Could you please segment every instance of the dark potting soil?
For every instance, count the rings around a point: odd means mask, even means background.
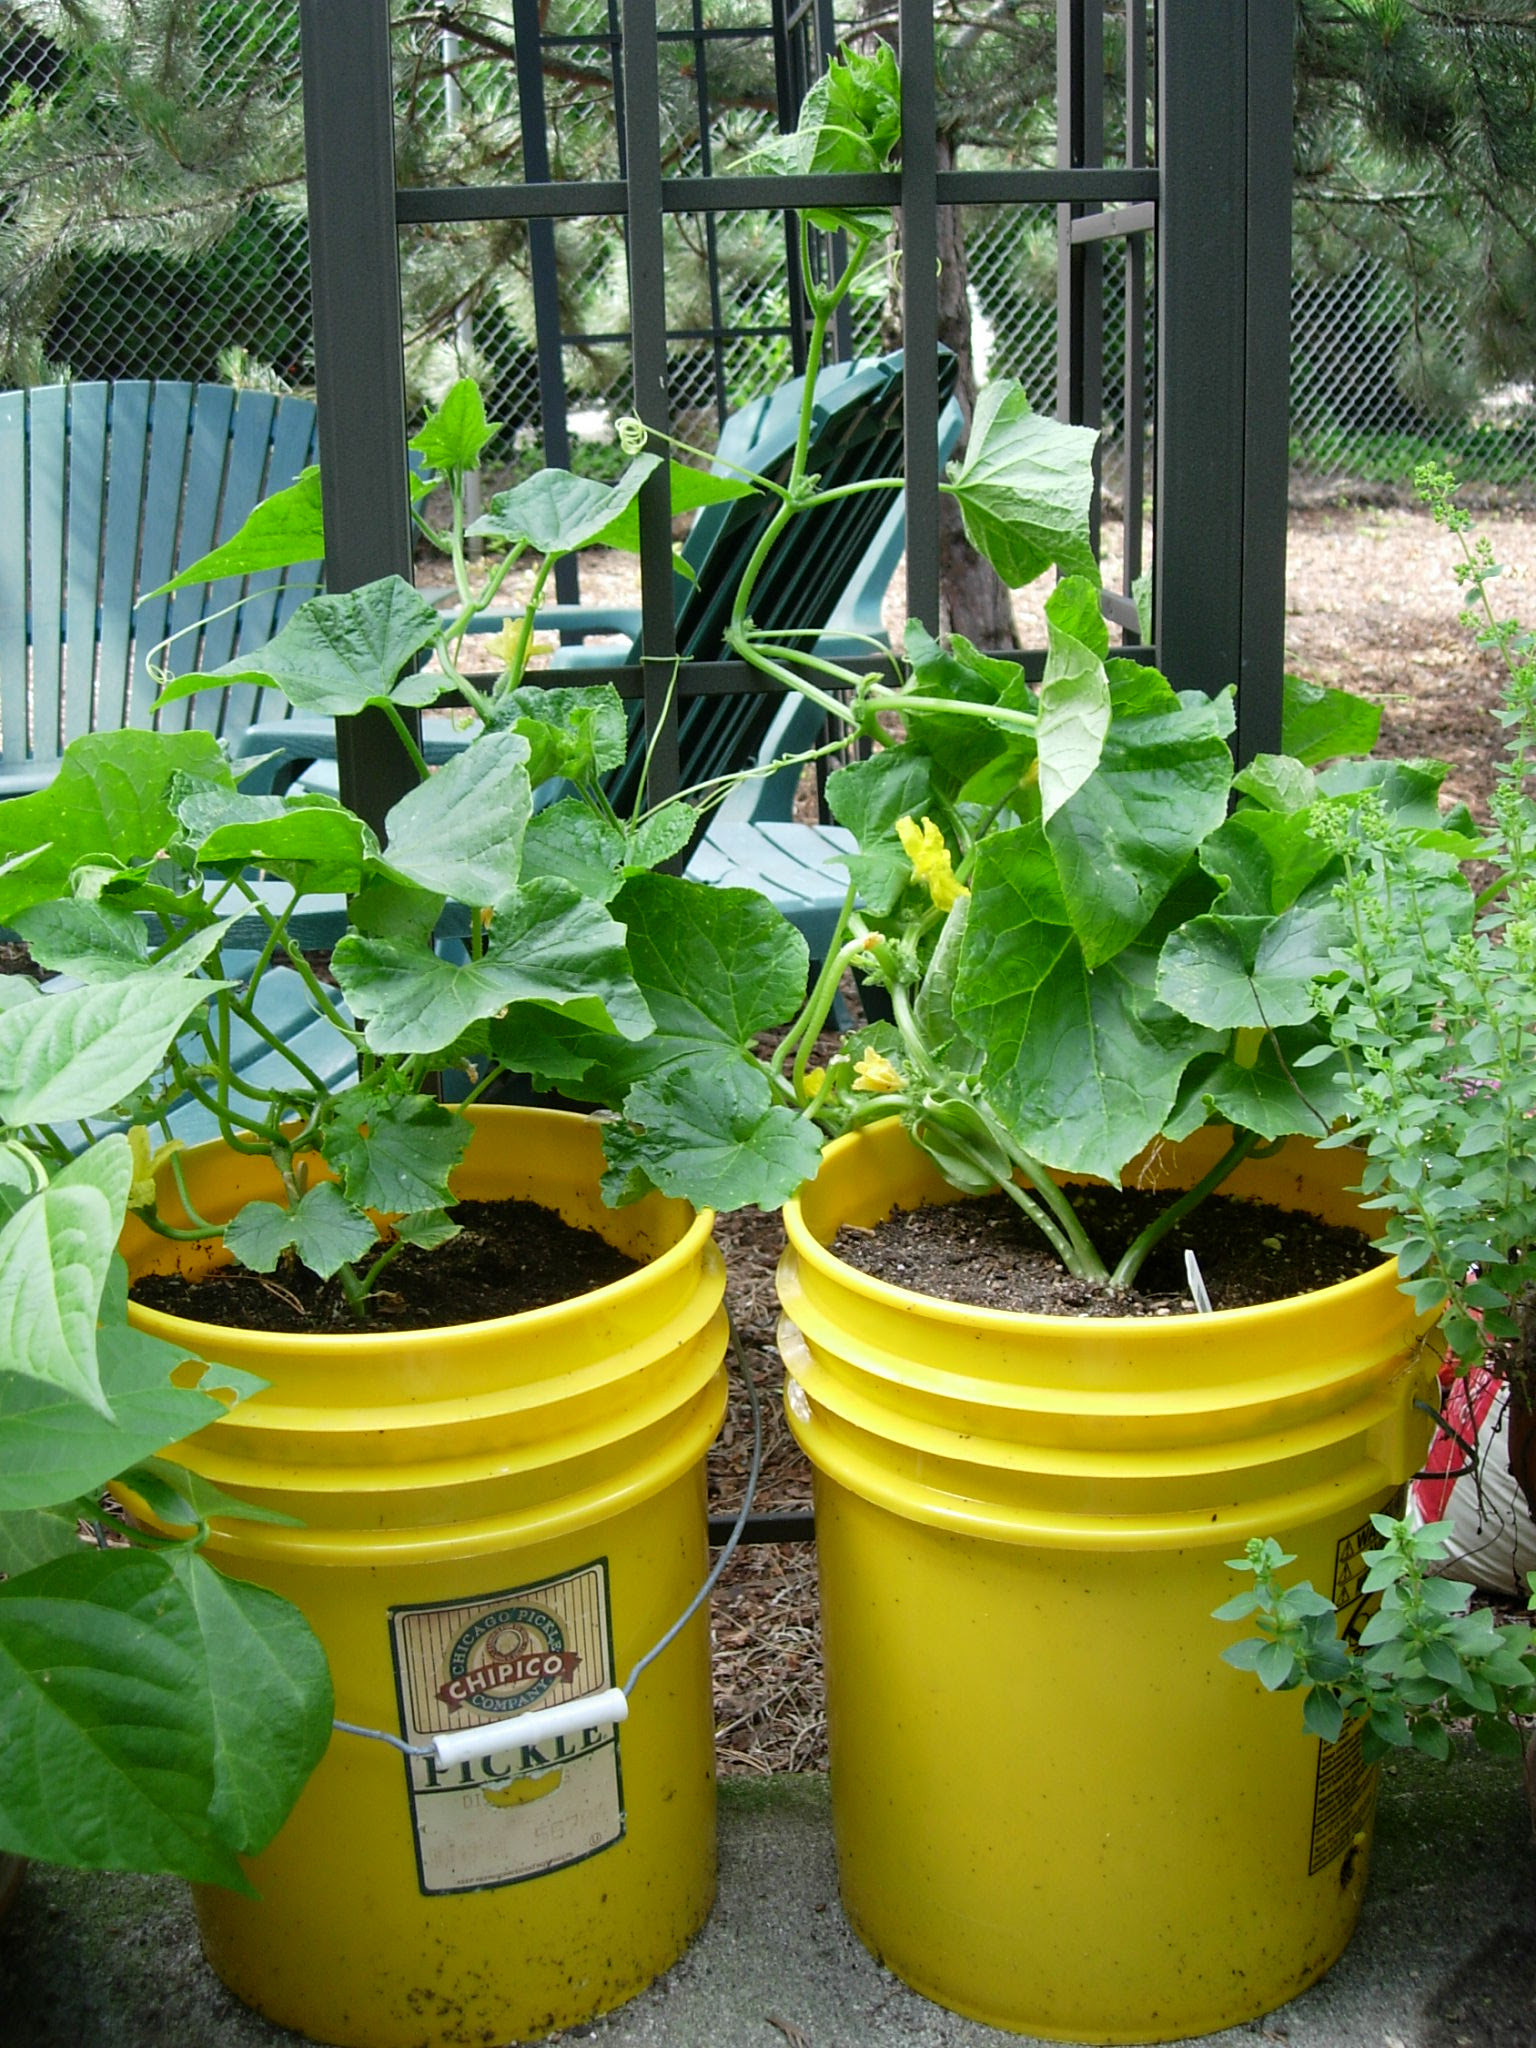
[[[345,1334],[372,1331],[409,1331],[465,1324],[528,1311],[591,1292],[639,1270],[641,1263],[612,1247],[594,1231],[568,1223],[553,1211],[526,1201],[461,1202],[451,1213],[461,1227],[459,1236],[430,1250],[408,1246],[388,1267],[368,1300],[366,1316],[360,1321],[349,1306],[338,1278],[322,1282],[292,1259],[270,1276],[227,1265],[194,1282],[175,1274],[148,1276],[132,1285],[132,1298],[143,1306],[213,1324],[287,1334]]]
[[[1255,1200],[1214,1195],[1171,1231],[1147,1259],[1134,1292],[1115,1292],[1072,1276],[1012,1201],[1000,1194],[938,1206],[896,1211],[873,1229],[842,1226],[830,1247],[839,1259],[863,1272],[912,1291],[967,1305],[1034,1313],[1079,1316],[1145,1316],[1195,1313],[1186,1276],[1184,1249],[1193,1248],[1214,1309],[1224,1309],[1265,1303],[1325,1287],[1373,1269],[1381,1259],[1365,1234]],[[1088,1234],[1109,1266],[1173,1197],[1133,1190],[1094,1187],[1074,1190],[1074,1207]]]

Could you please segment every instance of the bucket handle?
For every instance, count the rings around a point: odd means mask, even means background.
[[[727,1539],[704,1581],[677,1619],[635,1664],[622,1685],[553,1706],[510,1715],[500,1722],[437,1735],[429,1744],[410,1744],[394,1734],[335,1719],[332,1726],[338,1732],[380,1741],[411,1757],[430,1757],[442,1769],[470,1758],[499,1755],[507,1750],[598,1727],[615,1726],[628,1718],[630,1696],[644,1670],[670,1646],[708,1598],[737,1547],[752,1507],[761,1469],[763,1437],[760,1397],[732,1326],[728,1326],[729,1347],[748,1393],[752,1431],[752,1451],[742,1505]]]

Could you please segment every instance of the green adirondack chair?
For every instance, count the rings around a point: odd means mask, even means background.
[[[311,401],[222,386],[159,380],[63,385],[0,393],[0,501],[20,508],[20,541],[0,552],[0,797],[46,787],[66,743],[85,732],[149,724],[156,690],[147,665],[158,647],[172,674],[216,667],[266,640],[322,581],[318,562],[158,598],[140,598],[230,535],[261,498],[287,485],[315,458],[316,414]],[[162,725],[211,729],[236,746],[253,720],[278,721],[286,708],[277,693],[234,688],[185,700],[160,716]]]

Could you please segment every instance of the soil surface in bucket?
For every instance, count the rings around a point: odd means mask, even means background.
[[[1374,1269],[1381,1256],[1363,1233],[1256,1200],[1212,1195],[1169,1233],[1146,1260],[1134,1291],[1114,1291],[1072,1276],[1010,1198],[1000,1195],[896,1212],[872,1229],[842,1226],[831,1248],[849,1266],[908,1290],[967,1305],[1049,1315],[1146,1316],[1195,1313],[1186,1275],[1185,1249],[1193,1249],[1214,1309],[1261,1304],[1316,1290]],[[1110,1267],[1138,1234],[1170,1203],[1171,1195],[1101,1187],[1073,1190],[1073,1206],[1090,1238]]]
[[[516,1314],[589,1293],[639,1270],[640,1264],[591,1230],[570,1224],[553,1211],[528,1201],[460,1202],[450,1214],[460,1227],[458,1236],[429,1250],[408,1245],[391,1263],[368,1299],[366,1317],[360,1321],[346,1299],[339,1277],[322,1282],[291,1257],[273,1274],[258,1274],[236,1266],[222,1266],[195,1282],[176,1274],[147,1276],[132,1286],[132,1298],[145,1307],[222,1326],[291,1334],[344,1334],[357,1331],[419,1330],[471,1323]]]

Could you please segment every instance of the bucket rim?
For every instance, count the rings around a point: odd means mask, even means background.
[[[508,1338],[556,1333],[564,1323],[680,1276],[687,1267],[704,1257],[712,1236],[716,1211],[695,1206],[678,1197],[663,1197],[689,1209],[693,1217],[675,1243],[618,1280],[547,1305],[515,1314],[412,1330],[380,1330],[371,1326],[352,1332],[285,1332],[273,1340],[292,1355],[363,1364],[397,1356],[406,1358],[426,1342],[451,1350],[482,1344],[488,1335],[503,1334]],[[211,1323],[130,1302],[131,1321],[141,1330],[202,1355],[216,1355],[232,1338],[267,1337],[245,1325]],[[506,1119],[600,1130],[601,1120],[591,1114],[518,1105],[474,1105],[461,1113],[473,1125]],[[183,1168],[199,1157],[229,1150],[219,1138],[188,1149],[182,1156]]]
[[[801,1198],[830,1163],[864,1145],[892,1125],[845,1133],[824,1148],[818,1173],[783,1205],[783,1222],[790,1248],[823,1280],[883,1310],[900,1313],[919,1303],[926,1318],[956,1330],[988,1334],[1044,1335],[1073,1325],[1094,1343],[1124,1342],[1131,1332],[1146,1332],[1196,1323],[1203,1331],[1239,1333],[1256,1327],[1286,1304],[1303,1302],[1320,1312],[1345,1311],[1397,1286],[1397,1264],[1388,1254],[1370,1271],[1324,1287],[1266,1302],[1216,1310],[1197,1316],[1162,1317],[1058,1315],[961,1303],[870,1276],[836,1256],[806,1221]],[[1439,1308],[1414,1315],[1415,1329],[1421,1334],[1434,1326],[1441,1314]]]

